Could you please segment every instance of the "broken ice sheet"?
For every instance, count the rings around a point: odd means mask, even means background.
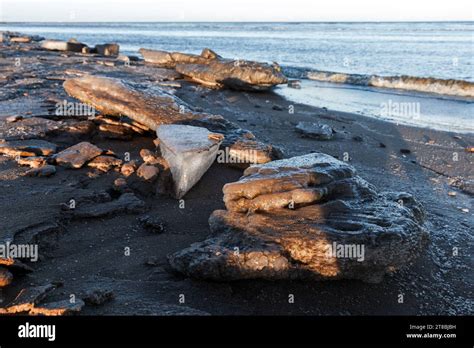
[[[221,134],[208,132],[207,128],[182,125],[162,125],[157,128],[157,135],[160,141],[160,148],[162,155],[167,161],[170,167],[174,183],[174,193],[176,198],[181,198],[197,183],[212,164],[216,158],[219,147],[225,137]]]

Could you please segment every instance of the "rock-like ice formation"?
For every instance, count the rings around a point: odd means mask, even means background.
[[[358,279],[369,282],[380,282],[384,274],[396,271],[416,259],[426,244],[427,235],[423,226],[424,214],[421,205],[408,193],[377,192],[373,186],[355,174],[353,167],[326,154],[316,153],[249,167],[239,181],[224,186],[224,199],[227,210],[215,210],[209,220],[212,236],[206,240],[169,256],[169,262],[173,268],[189,276],[202,279],[221,280],[255,279]]]
[[[62,151],[58,153],[55,157],[56,163],[62,166],[69,168],[80,168],[87,162],[102,154],[103,150],[88,142],[81,142]]]
[[[79,42],[70,41],[66,42],[67,41],[51,40],[45,40],[41,43],[41,47],[47,50],[64,51],[78,52],[80,53],[84,47],[88,46],[84,44]]]
[[[148,50],[143,48],[139,50],[143,56],[145,61],[162,67],[175,68],[180,73],[197,82],[207,86],[220,87],[227,87],[235,89],[250,90],[265,90],[287,82],[287,78],[283,74],[279,66],[275,64],[271,65],[264,63],[242,60],[225,59],[208,49],[204,49],[200,55],[188,54],[177,52],[172,52]]]
[[[123,80],[98,76],[85,76],[83,77],[70,79],[64,82],[64,88],[68,94],[92,106],[104,114],[111,116],[120,116],[125,115],[153,130],[162,124],[168,124],[190,119],[202,117],[201,115],[190,112],[185,106],[184,102],[180,103],[179,99],[163,90],[155,89],[153,94],[139,89]]]
[[[334,130],[329,126],[324,124],[320,124],[311,122],[299,122],[295,128],[296,131],[301,134],[302,137],[306,137],[321,140],[329,140],[333,138]]]

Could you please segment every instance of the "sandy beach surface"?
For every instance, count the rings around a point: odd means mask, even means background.
[[[346,159],[357,169],[359,175],[380,189],[412,193],[426,209],[430,242],[426,251],[409,267],[387,277],[380,284],[369,284],[358,281],[259,281],[211,282],[192,280],[171,271],[165,256],[204,239],[209,235],[208,219],[213,210],[224,208],[222,189],[224,184],[238,180],[243,171],[215,163],[199,182],[185,197],[185,208],[175,199],[155,194],[153,188],[138,182],[133,186],[135,194],[146,202],[148,210],[141,215],[116,214],[106,217],[64,221],[60,220],[60,205],[88,190],[103,190],[111,192],[114,181],[121,175],[114,170],[99,174],[87,167],[75,170],[58,167],[55,175],[47,178],[29,177],[23,175],[27,170],[8,157],[0,156],[0,237],[12,236],[28,242],[33,236],[40,246],[41,260],[29,264],[35,271],[16,278],[12,285],[2,290],[0,297],[4,304],[10,302],[22,288],[59,281],[62,286],[48,297],[52,300],[61,300],[73,294],[79,296],[94,289],[111,290],[115,298],[101,306],[85,306],[82,315],[182,314],[247,315],[465,315],[473,313],[472,289],[473,219],[473,153],[466,150],[474,146],[474,136],[401,125],[372,118],[294,103],[272,92],[248,92],[209,89],[188,81],[178,80],[180,88],[167,87],[196,110],[219,115],[253,132],[258,139],[279,147],[287,158],[317,151],[329,154],[341,160]],[[33,44],[0,45],[0,133],[6,129],[6,118],[13,115],[53,118],[54,105],[60,100],[70,100],[61,85],[65,79],[87,73],[121,78],[138,82],[158,83],[154,68],[139,61],[128,66],[114,58],[40,50]],[[110,149],[119,156],[127,152],[138,161],[141,148],[153,149],[156,134],[149,132],[126,141],[109,139],[96,133],[74,136],[58,133],[45,138],[63,149],[85,139],[104,149]],[[334,139],[326,141],[303,138],[295,131],[296,124],[302,121],[320,122],[335,129]],[[139,222],[142,215],[160,217],[166,224],[165,232],[159,234],[148,231]],[[288,302],[289,294],[294,295],[294,303]],[[124,256],[124,248],[129,248],[130,256]]]

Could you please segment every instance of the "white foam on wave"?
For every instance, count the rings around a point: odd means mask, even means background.
[[[409,76],[383,76],[373,75],[353,74],[323,71],[299,68],[288,67],[284,67],[283,71],[285,75],[291,78],[316,80],[317,81],[346,84],[350,85],[367,86],[414,91],[444,95],[461,97],[474,98],[474,83],[468,81],[452,79],[444,79]]]

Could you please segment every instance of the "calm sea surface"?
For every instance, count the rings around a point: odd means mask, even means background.
[[[90,45],[105,42],[118,42],[123,52],[129,54],[136,54],[140,47],[198,53],[205,47],[209,47],[226,57],[278,62],[283,65],[347,73],[390,75],[405,75],[474,81],[474,22],[429,22],[427,23],[52,23],[22,23],[0,24],[0,30],[9,30],[41,35],[48,38],[63,39],[75,38]]]

